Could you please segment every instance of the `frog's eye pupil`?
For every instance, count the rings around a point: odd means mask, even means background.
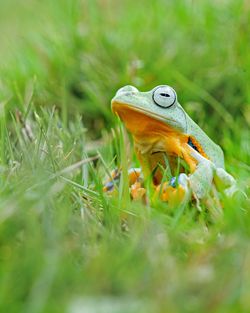
[[[166,93],[160,93],[160,95],[166,97],[170,97],[170,95]]]

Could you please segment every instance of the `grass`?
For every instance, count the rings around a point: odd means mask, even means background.
[[[1,32],[0,67],[0,278],[0,312],[89,312],[248,312],[250,308],[249,294],[250,286],[249,266],[250,254],[249,240],[250,230],[249,199],[240,193],[232,199],[223,199],[223,214],[213,205],[206,207],[198,214],[196,205],[173,209],[164,204],[148,206],[129,200],[125,175],[116,196],[111,198],[102,192],[103,178],[116,166],[122,164],[123,168],[138,164],[132,149],[127,150],[129,139],[110,111],[110,100],[118,88],[126,84],[133,84],[143,91],[164,83],[172,85],[177,90],[180,102],[191,116],[224,150],[227,170],[236,177],[240,190],[249,194],[249,173],[250,75],[249,38],[250,8],[247,1],[151,1],[85,1],[81,0],[41,1],[28,0],[23,3],[14,0],[1,2],[0,17]],[[127,231],[121,226],[121,216],[127,216]]]

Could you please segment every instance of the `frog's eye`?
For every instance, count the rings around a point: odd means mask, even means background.
[[[176,93],[173,88],[172,88],[168,86],[160,86],[156,88],[153,93],[153,99],[155,103],[159,106],[163,108],[168,108],[175,104],[177,101],[177,97]]]

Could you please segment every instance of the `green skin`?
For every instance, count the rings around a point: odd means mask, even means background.
[[[177,100],[177,96],[174,90],[168,86],[159,86],[147,92],[141,92],[132,86],[126,86],[118,90],[112,102],[121,105],[125,104],[155,119],[162,121],[172,128],[189,135],[196,139],[200,144],[204,152],[208,156],[209,160],[204,157],[194,149],[192,149],[192,157],[196,159],[198,163],[194,172],[188,176],[183,173],[179,175],[179,183],[185,188],[187,192],[192,193],[198,199],[202,199],[206,197],[211,189],[213,182],[222,189],[226,189],[226,193],[231,194],[235,188],[235,181],[233,177],[224,170],[224,157],[222,149],[209,138],[204,132],[190,117],[184,110]],[[170,103],[173,98],[174,104]],[[170,105],[165,108],[164,105]]]

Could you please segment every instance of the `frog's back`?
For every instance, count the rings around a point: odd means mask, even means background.
[[[218,167],[224,168],[224,155],[222,150],[220,146],[213,142],[199,126],[187,115],[188,120],[189,120],[187,124],[188,126],[187,133],[193,137],[198,141],[202,148],[205,153],[212,162]]]

